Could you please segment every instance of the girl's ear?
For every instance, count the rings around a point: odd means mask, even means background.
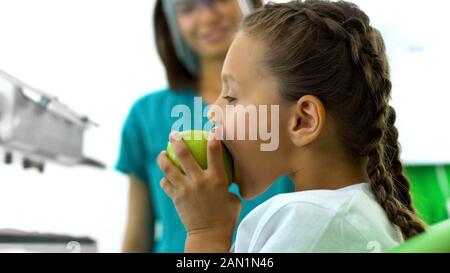
[[[300,98],[292,107],[288,123],[288,130],[292,143],[297,146],[305,146],[317,139],[325,125],[326,115],[325,109],[323,104],[317,97],[310,95],[305,95]]]

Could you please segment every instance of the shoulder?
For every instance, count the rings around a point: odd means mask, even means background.
[[[295,221],[299,218],[303,219],[310,218],[321,219],[331,218],[343,211],[347,205],[356,196],[348,195],[341,195],[337,192],[333,191],[326,191],[319,190],[315,191],[311,191],[287,193],[279,194],[273,197],[256,208],[244,218],[243,223],[256,223],[261,230],[271,224],[282,225],[283,222],[290,221]],[[281,218],[282,222],[278,220]]]
[[[343,190],[315,190],[309,191],[280,194],[270,199],[258,207],[247,216],[242,222],[238,231],[238,236],[243,235],[236,241],[242,245],[235,245],[238,251],[240,246],[244,251],[255,252],[270,250],[268,251],[307,252],[312,251],[322,237],[326,233],[345,222],[350,205],[357,199],[364,199],[365,192],[361,190],[353,190],[349,191]],[[351,226],[352,232],[358,233]]]
[[[169,88],[165,88],[150,92],[137,99],[132,106],[129,114],[134,118],[140,121],[148,122],[151,118],[157,118],[159,119],[164,116],[169,116],[170,118],[170,113],[173,107],[180,104],[184,105],[192,103],[193,98],[195,95],[195,91],[189,90],[175,91]]]
[[[142,109],[146,109],[150,105],[156,104],[161,106],[161,103],[183,100],[184,99],[189,98],[193,91],[191,90],[175,91],[169,88],[165,88],[163,89],[156,90],[148,93],[137,99],[133,105],[133,108]]]
[[[253,211],[256,217],[261,216],[261,214],[271,216],[275,214],[293,210],[297,211],[301,211],[305,208],[326,211],[335,214],[346,210],[350,204],[351,204],[356,200],[370,198],[365,190],[363,185],[359,185],[351,190],[315,190],[287,193],[279,194],[271,198],[259,206]],[[307,213],[309,210],[304,212]]]

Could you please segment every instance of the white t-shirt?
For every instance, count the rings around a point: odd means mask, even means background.
[[[311,190],[277,195],[268,200],[249,213],[243,220],[238,228],[236,239],[232,251],[237,252],[379,252],[386,248],[393,247],[403,241],[400,230],[389,221],[384,211],[374,198],[367,183],[362,183],[349,186],[336,190]]]

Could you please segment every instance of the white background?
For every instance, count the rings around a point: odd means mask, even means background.
[[[392,104],[398,112],[398,126],[400,134],[400,142],[403,148],[402,158],[409,164],[434,163],[450,163],[450,91],[450,87],[448,83],[450,59],[450,48],[448,12],[450,8],[450,1],[440,0],[419,1],[415,0],[379,0],[375,1],[367,0],[355,0],[368,15],[372,19],[373,25],[381,31],[384,37],[390,62],[393,86],[392,95]]]
[[[105,171],[82,168],[69,169],[49,164],[45,173],[41,175],[33,171],[24,172],[17,166],[10,167],[0,164],[0,228],[17,228],[30,231],[53,232],[76,235],[89,235],[98,240],[100,251],[119,251],[125,225],[128,184],[126,178],[113,170],[119,147],[120,131],[128,110],[136,99],[148,92],[166,86],[165,75],[157,55],[154,44],[151,18],[155,1],[137,0],[0,0],[0,65],[1,69],[35,87],[57,96],[61,101],[100,124],[100,128],[93,128],[87,132],[84,150],[86,154],[105,162],[109,168]]]
[[[145,93],[166,86],[165,75],[155,50],[152,29],[152,14],[155,0],[0,0],[0,68],[33,86],[57,96],[63,102],[99,123],[100,127],[89,130],[86,136],[85,153],[106,163],[109,168],[105,171],[82,168],[69,169],[49,164],[43,176],[33,171],[24,172],[17,166],[5,166],[0,164],[0,228],[16,228],[29,231],[54,232],[75,235],[88,235],[98,240],[100,251],[119,251],[126,219],[127,181],[125,177],[115,172],[112,168],[116,160],[122,123],[133,101]],[[410,163],[437,163],[450,162],[450,127],[447,120],[450,115],[449,86],[446,82],[450,62],[447,13],[450,7],[450,2],[444,0],[422,1],[412,0],[375,0],[356,1],[373,19],[374,25],[382,31],[385,37],[391,62],[394,88],[393,93],[393,103],[397,110],[404,160]]]

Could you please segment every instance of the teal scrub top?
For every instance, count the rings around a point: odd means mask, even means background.
[[[162,229],[156,233],[152,252],[183,252],[186,235],[185,229],[171,200],[160,187],[160,181],[163,175],[155,159],[161,151],[166,149],[169,134],[173,124],[181,118],[190,120],[191,128],[182,128],[182,130],[201,130],[208,121],[207,117],[202,117],[202,123],[194,123],[194,98],[197,92],[190,90],[176,92],[169,89],[165,89],[155,92],[149,93],[135,102],[127,117],[122,130],[121,143],[116,169],[125,174],[136,177],[143,182],[148,184],[149,192],[153,207],[155,221]],[[294,185],[288,177],[281,177],[264,193],[251,201],[243,200],[242,209],[239,222],[255,207],[277,194],[294,191]],[[184,105],[191,110],[191,115],[184,115],[172,117],[171,112],[175,105]],[[238,194],[238,187],[234,184],[230,187],[230,191]],[[207,107],[206,103],[201,103],[202,111]]]

